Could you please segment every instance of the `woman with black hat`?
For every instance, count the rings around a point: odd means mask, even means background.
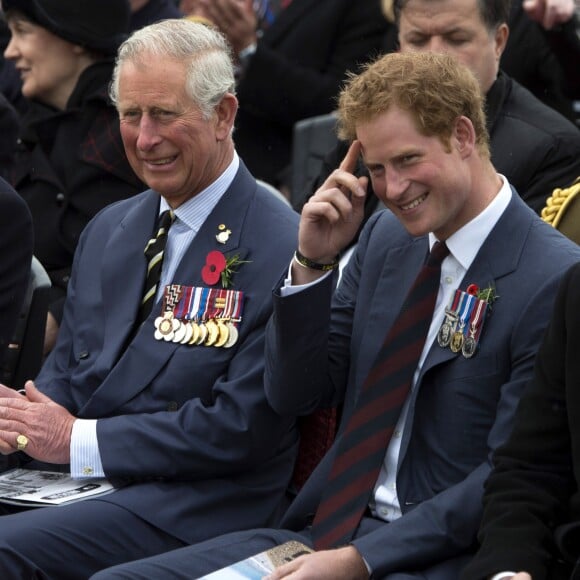
[[[111,202],[134,195],[145,188],[133,172],[126,159],[119,132],[117,112],[108,99],[108,89],[117,48],[126,36],[130,14],[127,0],[2,0],[2,6],[12,35],[4,54],[6,58],[13,61],[22,78],[22,94],[30,101],[17,147],[16,167],[11,179],[14,186],[27,202],[32,212],[35,232],[35,253],[48,272],[53,284],[45,347],[46,352],[52,348],[60,319],[74,252],[81,232],[91,217]]]

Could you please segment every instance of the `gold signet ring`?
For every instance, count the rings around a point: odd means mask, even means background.
[[[28,444],[28,439],[25,435],[21,434],[19,434],[16,439],[17,447],[18,451],[24,451],[26,448]]]

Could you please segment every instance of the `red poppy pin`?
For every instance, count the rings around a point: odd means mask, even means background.
[[[214,250],[209,252],[206,258],[206,262],[202,269],[202,278],[205,284],[210,285],[216,285],[221,279],[221,284],[223,288],[231,287],[233,274],[237,272],[237,267],[241,264],[250,262],[239,259],[239,255],[230,256],[226,258],[222,252]]]
[[[466,290],[467,294],[475,296],[479,299],[484,301],[491,305],[498,297],[495,290],[494,286],[489,286],[481,290],[476,284],[470,284]]]

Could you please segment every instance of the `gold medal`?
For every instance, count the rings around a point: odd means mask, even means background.
[[[189,345],[193,345],[197,344],[197,340],[199,339],[200,331],[199,326],[196,322],[192,321],[190,321],[190,325],[192,330],[192,333],[188,343]]]
[[[450,348],[452,352],[457,353],[461,351],[463,344],[464,340],[464,336],[461,330],[456,330],[453,334],[451,339]]]
[[[218,326],[214,320],[210,319],[206,324],[206,329],[207,327],[208,334],[204,343],[204,345],[209,346],[214,346],[217,340],[218,340],[219,332]]]
[[[223,347],[228,340],[229,336],[229,330],[226,324],[221,320],[217,320],[218,332],[218,336],[217,340],[215,344],[216,347]]]
[[[200,331],[199,336],[195,344],[199,345],[204,343],[208,334],[208,330],[204,322],[202,322],[198,324],[198,326]]]

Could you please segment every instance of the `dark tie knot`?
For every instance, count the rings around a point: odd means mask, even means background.
[[[171,210],[165,210],[161,215],[159,219],[159,229],[164,229],[166,232],[167,230],[173,222],[175,218],[175,213]]]
[[[427,266],[435,267],[439,267],[444,259],[449,255],[450,251],[447,246],[445,242],[441,242],[437,241],[434,245],[428,257],[427,262]]]

